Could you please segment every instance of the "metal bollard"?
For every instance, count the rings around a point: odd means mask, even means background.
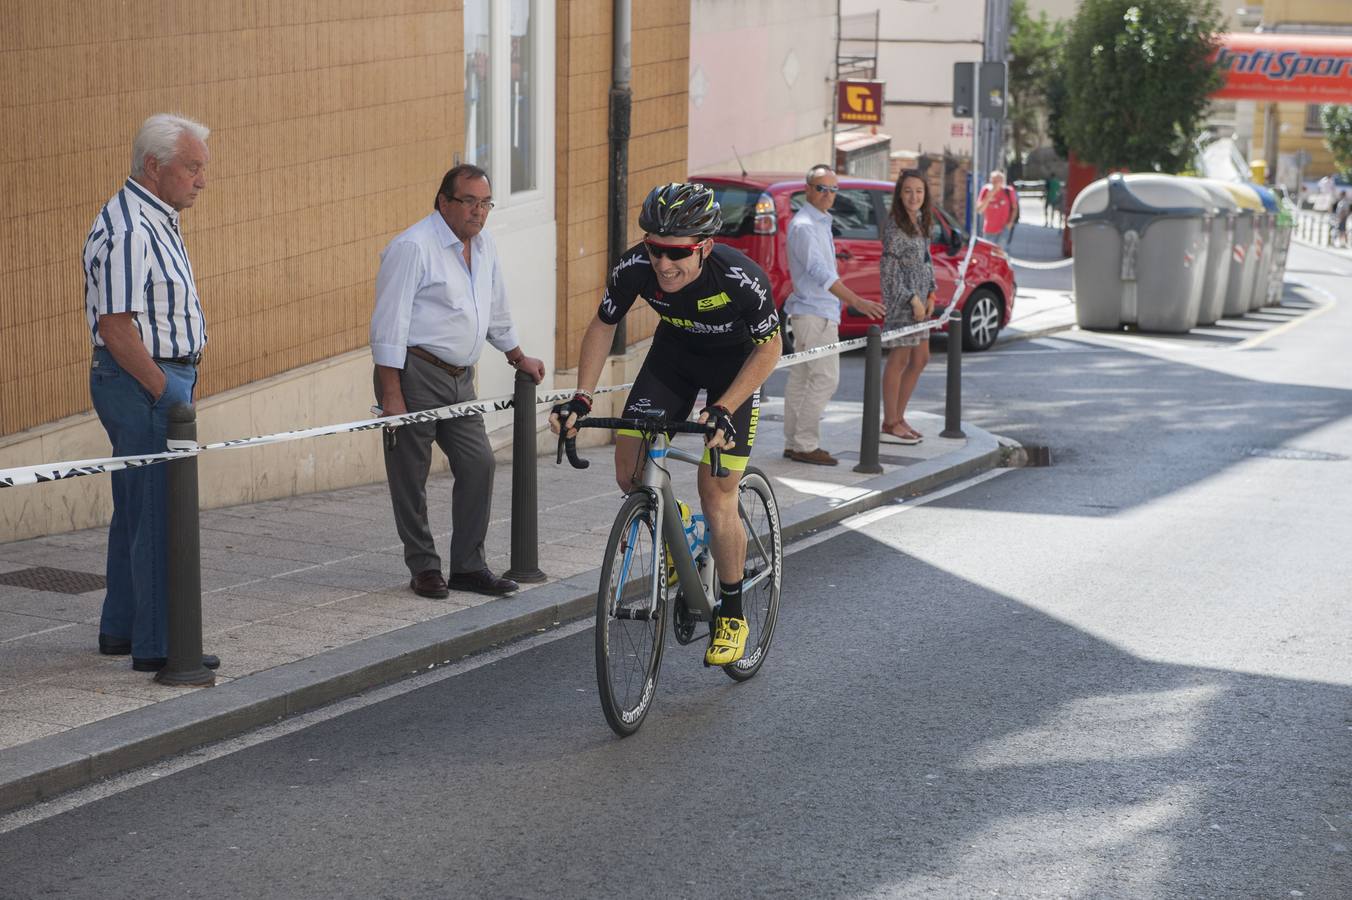
[[[881,383],[881,328],[872,324],[867,331],[862,427],[861,432],[860,461],[852,470],[861,473],[876,474],[884,471],[879,461]]]
[[[543,582],[547,576],[538,568],[538,503],[536,427],[535,419],[536,387],[534,380],[528,373],[518,371],[515,378],[512,465],[512,489],[511,566],[504,576],[518,582],[527,583]]]
[[[166,520],[168,655],[166,665],[153,677],[156,682],[171,685],[209,686],[215,684],[215,674],[203,665],[198,474],[196,455],[166,462]],[[170,449],[181,449],[196,445],[195,409],[189,404],[176,404],[168,412],[167,443]]]
[[[949,320],[947,334],[947,363],[946,384],[945,427],[940,436],[944,438],[966,438],[961,428],[961,381],[962,323],[961,314],[956,312]]]

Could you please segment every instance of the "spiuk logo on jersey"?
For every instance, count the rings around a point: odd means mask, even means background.
[[[732,302],[730,297],[724,292],[713,296],[704,298],[698,300],[696,305],[698,311],[707,311],[723,307],[728,305]]]
[[[757,278],[745,272],[743,268],[735,266],[729,268],[729,274],[739,279],[739,284],[744,287],[749,287],[760,298],[762,302],[766,301],[767,297],[765,285]]]
[[[638,264],[649,265],[651,264],[646,254],[635,254],[620,261],[612,270],[611,277],[612,281],[618,279],[619,273],[630,266]]]

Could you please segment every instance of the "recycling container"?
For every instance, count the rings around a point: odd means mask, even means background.
[[[1133,324],[1143,331],[1182,333],[1196,326],[1206,272],[1207,250],[1215,207],[1209,192],[1185,179],[1155,174],[1113,175],[1090,184],[1077,196],[1069,221],[1074,249],[1073,275],[1078,325],[1088,329],[1114,329]]]
[[[1212,221],[1208,245],[1207,260],[1197,321],[1199,325],[1211,325],[1220,319],[1223,312],[1230,272],[1230,263],[1233,250],[1238,207],[1223,183],[1204,178],[1187,179],[1207,192],[1217,213]]]
[[[1257,266],[1261,250],[1256,243],[1260,237],[1259,216],[1263,214],[1262,204],[1256,192],[1246,183],[1224,182],[1238,208],[1233,246],[1230,265],[1230,276],[1227,284],[1223,315],[1232,317],[1246,314],[1253,296]]]

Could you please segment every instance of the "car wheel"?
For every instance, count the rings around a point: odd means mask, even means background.
[[[999,333],[1002,309],[1000,299],[996,293],[987,288],[981,288],[972,293],[967,300],[961,312],[962,317],[963,347],[964,351],[984,351],[994,344]]]

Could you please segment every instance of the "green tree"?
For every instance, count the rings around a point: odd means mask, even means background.
[[[1335,163],[1343,174],[1352,176],[1352,106],[1324,105],[1321,110],[1321,120],[1324,130],[1324,141],[1334,157]]]
[[[1210,96],[1224,81],[1209,58],[1217,48],[1222,22],[1215,0],[1083,0],[1066,42],[1064,64],[1067,94],[1061,128],[1069,148],[1082,160],[1107,169],[1177,172],[1189,166]]]
[[[1013,0],[1010,9],[1009,59],[1008,68],[1010,107],[1008,119],[1012,149],[1018,158],[1041,144],[1042,124],[1050,109],[1048,94],[1056,80],[1059,51],[1065,39],[1065,23],[1050,21],[1044,10],[1035,19],[1029,13],[1027,0]]]

